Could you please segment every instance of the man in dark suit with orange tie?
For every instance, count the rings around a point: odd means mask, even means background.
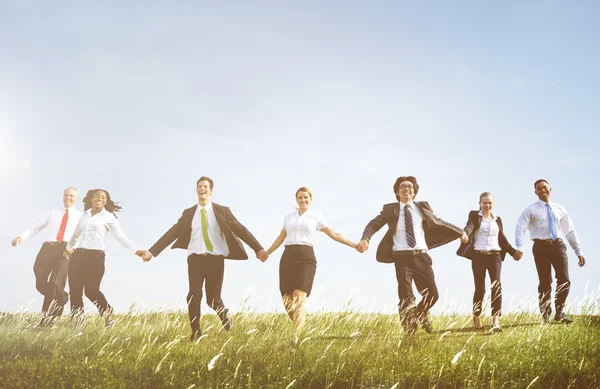
[[[399,305],[399,313],[402,325],[407,334],[412,334],[416,331],[419,321],[427,333],[433,331],[427,316],[429,309],[435,304],[439,297],[432,267],[432,261],[427,251],[459,238],[463,241],[468,239],[462,229],[444,221],[436,216],[427,202],[412,202],[419,189],[416,178],[412,176],[402,176],[397,179],[393,187],[398,202],[385,204],[380,214],[367,224],[357,249],[360,253],[368,250],[370,238],[387,223],[388,230],[379,245],[376,254],[377,261],[384,263],[394,263],[398,285]],[[413,280],[423,299],[416,306],[412,286]]]
[[[267,253],[255,238],[234,216],[229,208],[212,202],[211,197],[214,185],[213,179],[203,176],[197,182],[196,190],[198,198],[198,204],[184,210],[178,221],[147,251],[140,251],[139,255],[146,261],[157,256],[174,241],[172,248],[188,249],[188,266],[189,292],[187,298],[188,310],[192,332],[191,340],[194,341],[200,337],[200,309],[204,286],[208,305],[217,312],[225,330],[229,331],[232,325],[230,317],[221,297],[224,271],[224,259],[244,260],[248,257],[240,239],[250,246],[256,253],[257,258],[264,262],[268,257]]]

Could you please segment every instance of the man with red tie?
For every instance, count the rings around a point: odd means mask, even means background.
[[[82,212],[74,208],[74,204],[77,198],[77,189],[70,187],[63,191],[63,207],[59,209],[52,209],[37,220],[32,228],[25,231],[18,236],[11,242],[12,246],[17,246],[23,241],[46,229],[46,238],[36,258],[33,269],[36,279],[36,288],[44,297],[42,308],[42,319],[40,323],[42,326],[51,324],[54,318],[62,315],[64,305],[68,300],[68,294],[64,291],[67,279],[68,265],[68,259],[63,257],[67,242],[69,241],[81,216]]]

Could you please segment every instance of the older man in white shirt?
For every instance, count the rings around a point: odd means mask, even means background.
[[[565,208],[558,204],[550,201],[551,188],[545,179],[539,179],[534,184],[535,192],[539,199],[524,210],[517,223],[515,235],[516,250],[515,259],[519,260],[522,256],[525,237],[525,232],[529,230],[530,238],[534,241],[533,248],[533,253],[539,280],[538,292],[540,309],[544,323],[549,323],[552,312],[550,301],[552,290],[552,268],[554,268],[557,285],[555,295],[555,321],[567,324],[573,321],[564,314],[564,308],[570,287],[568,268],[568,258],[564,241],[567,240],[579,259],[579,267],[584,266],[586,261],[583,255],[575,228]]]
[[[18,246],[22,242],[34,236],[43,230],[47,231],[44,242],[36,258],[33,269],[36,279],[36,288],[44,297],[42,308],[42,320],[39,325],[49,325],[54,318],[62,314],[64,306],[68,300],[68,294],[64,291],[67,279],[68,267],[68,259],[64,259],[62,255],[67,243],[70,239],[81,216],[82,212],[74,208],[74,204],[77,198],[77,189],[70,187],[63,191],[63,206],[59,209],[51,209],[36,221],[32,228],[24,231],[11,242],[12,246]]]

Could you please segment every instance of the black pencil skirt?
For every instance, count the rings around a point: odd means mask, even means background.
[[[301,290],[307,293],[307,297],[311,293],[317,265],[313,247],[306,245],[290,245],[286,246],[280,262],[279,273],[279,283],[281,295],[291,295],[294,290]]]

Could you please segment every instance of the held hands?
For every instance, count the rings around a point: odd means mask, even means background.
[[[149,251],[145,250],[137,250],[135,254],[135,255],[140,257],[142,258],[144,262],[149,262],[152,258],[153,256]]]
[[[469,240],[467,234],[463,231],[461,236],[460,239],[461,243],[465,243],[464,244],[468,243]]]
[[[584,257],[582,256],[578,256],[579,260],[578,264],[580,268],[584,266],[586,262]]]
[[[264,249],[259,250],[261,251],[256,252],[256,256],[260,261],[264,262],[268,259],[269,255]]]
[[[523,256],[523,252],[518,250],[516,250],[512,255],[515,261],[519,261]]]
[[[356,248],[359,253],[363,253],[368,250],[369,246],[369,244],[368,240],[364,239],[361,239],[357,245]]]
[[[13,240],[12,239],[11,245],[14,247],[18,246],[21,242],[22,241],[21,237],[18,237]]]

